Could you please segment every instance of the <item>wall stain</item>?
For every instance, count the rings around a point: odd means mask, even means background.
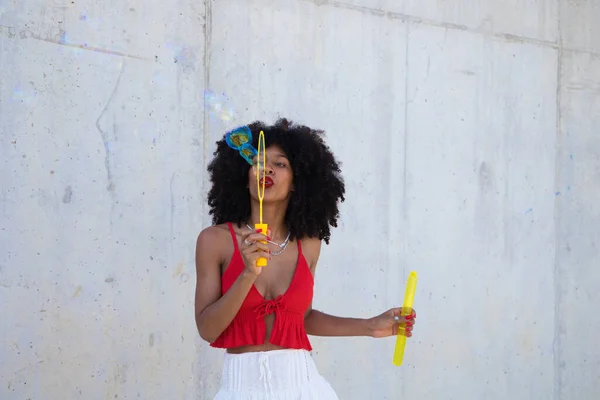
[[[485,162],[481,162],[478,175],[479,177],[478,181],[481,192],[485,194],[490,191],[494,188],[494,179],[493,172],[490,166]]]
[[[185,263],[183,262],[185,261],[181,261],[177,266],[174,271],[172,276],[175,278],[179,276],[183,273]]]
[[[73,295],[72,296],[73,299],[79,296],[82,290],[82,286],[80,285],[79,284],[76,288],[76,289]]]
[[[67,186],[65,189],[63,197],[62,202],[66,204],[71,202],[73,192],[71,186]]]

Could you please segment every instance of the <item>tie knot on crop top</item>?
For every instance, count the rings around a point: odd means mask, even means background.
[[[266,339],[266,329],[265,316],[271,314],[275,316],[271,334],[268,339],[269,343],[283,348],[313,350],[305,330],[304,317],[311,304],[314,291],[314,280],[302,251],[300,240],[297,240],[298,246],[298,256],[296,268],[290,285],[284,293],[270,300],[266,300],[253,284],[238,312],[230,324],[210,346],[218,348],[233,348],[243,346],[264,344]],[[231,223],[227,223],[230,231],[234,246],[234,251],[230,263],[221,277],[222,295],[226,293],[243,271],[245,267],[239,248],[235,232]]]
[[[284,303],[282,294],[274,299],[265,301],[261,304],[257,306],[254,310],[258,318],[262,318],[267,315],[275,313],[277,311],[282,310],[282,311],[286,310],[286,304]]]

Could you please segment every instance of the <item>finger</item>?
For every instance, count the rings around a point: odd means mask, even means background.
[[[244,231],[241,235],[241,239],[243,243],[247,238],[248,240],[249,235],[250,235],[255,232],[253,231],[247,230],[249,231]]]
[[[248,248],[252,246],[256,243],[260,243],[264,246],[266,246],[265,236],[260,234],[254,234],[257,235],[261,235],[259,236],[249,236],[245,239],[242,242],[242,246]]]
[[[415,317],[416,319],[416,313],[414,309],[411,309],[410,313],[406,314],[404,318],[408,320],[414,320]],[[402,308],[401,309],[402,311]]]
[[[414,316],[410,315],[407,317],[407,321],[411,323],[411,325],[415,325],[416,323],[416,318],[415,320]]]
[[[257,242],[258,242],[262,243],[266,245],[267,241],[270,240],[271,240],[271,238],[265,235],[259,234],[257,235],[261,235],[254,240]]]
[[[251,263],[251,265],[257,266],[258,260],[260,258],[265,258],[270,261],[271,257],[269,254],[259,253],[255,253],[255,255],[250,258],[249,263]]]
[[[407,321],[407,320],[411,320],[412,316],[412,314],[406,315],[407,316],[402,316],[402,308],[396,308],[392,310],[392,312],[394,321],[397,322],[403,323]]]
[[[404,309],[402,308],[404,307],[398,307],[393,309],[392,310],[393,314],[398,316],[402,316],[402,313]]]
[[[393,319],[393,323],[395,324],[399,324],[403,325],[406,321],[404,316],[403,318],[399,313],[398,315],[394,315]]]
[[[242,241],[246,240],[250,241],[252,239],[260,238],[266,236],[267,236],[267,234],[262,232],[262,229],[255,229],[257,230],[252,230],[244,231],[241,236]],[[265,239],[260,239],[263,240]]]
[[[257,251],[243,257],[245,258],[246,263],[253,265],[255,265],[258,259],[260,258],[264,258],[271,259],[271,255],[263,251]]]
[[[392,335],[397,335],[400,330],[401,326],[403,329],[403,334],[408,337],[412,337],[412,333],[413,327],[408,325],[404,326],[404,324],[394,324],[392,327]]]
[[[259,242],[256,242],[242,250],[242,254],[246,256],[248,256],[254,253],[259,253],[270,254],[270,250],[267,245]]]
[[[254,233],[250,233],[245,240],[246,240],[249,242],[261,242],[266,240],[270,240],[270,236],[269,238],[267,235],[260,233],[252,232]]]
[[[259,242],[257,242],[253,245],[260,251],[267,252],[265,253],[270,253],[270,250],[267,244]]]

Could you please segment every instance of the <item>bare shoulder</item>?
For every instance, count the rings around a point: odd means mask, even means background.
[[[227,248],[228,242],[230,238],[229,230],[226,224],[221,224],[208,227],[202,230],[197,237],[196,246],[196,252],[197,258],[207,259],[205,258],[216,259],[220,259]]]
[[[309,265],[310,269],[314,272],[319,258],[322,244],[322,241],[317,238],[305,238],[301,240],[302,246],[302,251]]]
[[[213,246],[219,243],[222,243],[225,238],[226,240],[229,230],[226,224],[220,224],[204,228],[199,234],[197,240],[197,245],[207,246]]]

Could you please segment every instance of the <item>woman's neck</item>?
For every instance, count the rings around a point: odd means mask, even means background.
[[[263,204],[262,222],[268,225],[271,239],[275,241],[280,241],[284,240],[288,233],[288,228],[285,222],[285,213],[287,209],[287,204],[268,204],[270,205]],[[260,223],[260,212],[258,204],[254,207],[254,203],[251,209],[251,214],[249,224],[251,228],[254,228],[254,224]]]

